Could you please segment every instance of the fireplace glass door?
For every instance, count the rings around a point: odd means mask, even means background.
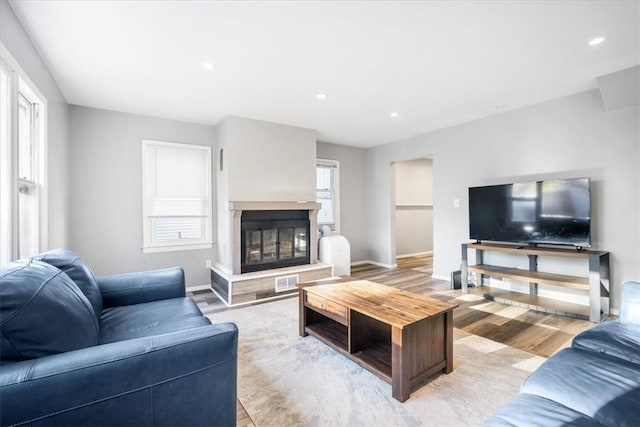
[[[241,273],[289,266],[307,264],[310,258],[309,249],[309,224],[308,217],[300,220],[301,214],[291,214],[286,215],[278,211],[278,215],[270,214],[265,218],[261,219],[249,214],[246,220],[244,211],[241,224],[242,228],[242,248],[243,258],[241,262]]]
[[[300,258],[307,257],[307,246],[308,238],[307,234],[306,229],[302,228],[295,228],[294,251],[294,258]]]

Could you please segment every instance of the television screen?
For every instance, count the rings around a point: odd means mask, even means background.
[[[591,217],[590,210],[590,182],[588,178],[544,181],[476,187],[469,188],[469,212],[470,238],[476,240],[511,242],[522,242],[536,244],[563,244],[584,247],[591,245],[590,230]]]

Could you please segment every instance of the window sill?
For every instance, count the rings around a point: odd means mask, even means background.
[[[194,250],[211,249],[213,246],[213,244],[209,242],[210,243],[190,244],[169,245],[161,246],[153,246],[143,247],[142,250],[143,253],[155,253],[168,252],[181,251]]]

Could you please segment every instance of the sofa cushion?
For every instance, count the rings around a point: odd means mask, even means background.
[[[640,325],[629,323],[623,323],[616,321],[610,321],[598,325],[578,335],[574,338],[572,346],[580,349],[593,351],[626,360],[640,365]]]
[[[58,268],[66,273],[80,289],[90,302],[96,315],[96,322],[102,310],[102,296],[94,275],[90,268],[84,263],[80,257],[70,250],[62,249],[51,250],[33,257],[34,259],[45,262]]]
[[[545,362],[523,382],[521,391],[539,396],[556,402],[581,413],[603,425],[620,427],[629,426],[637,427],[640,418],[640,372],[636,364],[590,351],[569,348],[560,351]]]
[[[97,345],[99,340],[99,330],[94,311],[86,297],[69,277],[59,269],[46,263],[33,260],[12,263],[0,270],[0,340],[0,359],[3,363],[31,359]]]
[[[526,393],[520,393],[510,402],[497,411],[494,415],[483,423],[483,427],[538,427],[542,426],[549,427],[591,427],[602,426],[600,424],[582,414],[553,401],[534,395]]]
[[[192,298],[184,297],[138,304],[108,308],[103,310],[100,321],[100,343],[106,343],[115,342],[129,339],[163,334],[211,324],[209,320],[203,316]]]

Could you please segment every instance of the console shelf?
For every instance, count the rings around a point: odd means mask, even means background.
[[[565,287],[589,291],[589,278],[534,271],[498,266],[481,264],[467,267],[469,271],[491,276],[507,278],[529,282],[542,283],[555,286]]]
[[[470,243],[462,245],[462,268],[461,275],[463,292],[469,292],[468,272],[477,273],[476,289],[488,299],[500,302],[524,305],[532,309],[587,319],[593,322],[599,322],[608,315],[608,300],[604,305],[601,300],[609,298],[609,252],[600,251],[530,246],[520,246],[504,244]],[[576,276],[537,271],[538,256],[564,258],[582,258],[588,260],[589,270],[582,276]],[[538,293],[539,285],[569,288],[587,292],[589,296],[589,306],[575,304],[552,298],[540,297]],[[486,251],[499,252],[527,256],[529,260],[529,270],[504,266],[483,264],[483,256]],[[482,280],[484,276],[505,278],[529,283],[529,294],[482,286]],[[476,250],[476,263],[470,266],[468,262],[468,249]]]
[[[544,297],[517,292],[486,286],[482,286],[478,291],[479,294],[481,291],[485,299],[505,304],[510,304],[517,303],[538,311],[571,316],[585,319],[589,319],[589,306],[567,302],[556,299]]]

